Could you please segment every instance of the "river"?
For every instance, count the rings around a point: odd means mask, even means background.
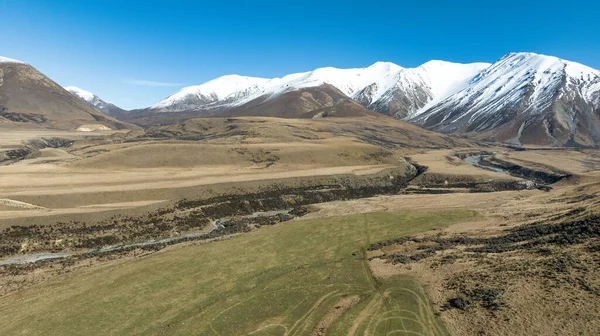
[[[76,252],[44,252],[27,254],[23,254],[10,256],[0,261],[0,266],[8,265],[32,263],[40,261],[64,258],[76,255],[82,255],[98,253],[104,253],[116,251],[134,247],[141,247],[162,244],[170,244],[179,241],[194,239],[199,239],[207,236],[215,230],[222,228],[221,223],[227,221],[227,218],[212,220],[211,227],[208,231],[202,232],[189,233],[174,237],[160,238],[152,239],[141,242],[106,246],[99,248]],[[287,214],[292,210],[280,210],[264,212],[255,212],[249,215],[242,217],[253,218],[269,216],[274,216],[280,214]]]

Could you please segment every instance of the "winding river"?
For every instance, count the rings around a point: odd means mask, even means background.
[[[508,175],[512,175],[508,171],[499,167],[498,167],[487,165],[482,164],[481,162],[485,155],[481,154],[477,154],[475,155],[469,155],[464,157],[463,160],[468,163],[476,167],[501,173]]]

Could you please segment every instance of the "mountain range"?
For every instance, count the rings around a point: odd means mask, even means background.
[[[404,68],[390,62],[378,62],[366,68],[342,69],[328,67],[272,79],[234,75],[223,76],[200,85],[185,87],[147,108],[126,111],[104,101],[94,94],[75,87],[67,87],[68,91],[77,96],[90,107],[121,120],[144,126],[171,124],[198,117],[263,116],[295,118],[312,118],[358,116],[378,112],[419,125],[432,130],[484,140],[508,142],[517,145],[568,146],[600,146],[600,72],[586,66],[554,57],[530,53],[509,53],[493,64],[485,63],[460,64],[442,61],[430,61],[416,68]]]
[[[292,74],[279,78],[270,79],[235,75],[229,75],[217,78],[201,85],[187,87],[143,110],[155,112],[173,112],[196,111],[209,115],[214,115],[226,110],[237,108],[258,99],[264,102],[276,99],[289,92],[321,87],[328,84],[334,87],[347,97],[355,100],[366,108],[401,118],[412,117],[425,105],[432,100],[447,93],[471,78],[490,65],[486,63],[460,64],[441,61],[430,61],[417,68],[403,68],[390,62],[378,62],[368,67],[352,69],[321,68],[308,72]]]

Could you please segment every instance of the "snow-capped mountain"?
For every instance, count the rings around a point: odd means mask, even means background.
[[[242,105],[260,97],[276,97],[284,93],[311,87],[316,87],[326,84],[330,84],[349,96],[377,80],[385,77],[386,73],[398,71],[400,67],[391,63],[377,63],[370,67],[358,69],[340,69],[329,67],[308,72],[291,74],[283,77],[270,79],[232,75],[223,76],[200,85],[183,88],[174,94],[149,107],[149,109],[164,112],[175,112],[221,108],[229,108]]]
[[[225,110],[245,104],[259,98],[264,101],[278,97],[285,93],[312,87],[317,87],[328,84],[333,86],[349,97],[354,99],[366,107],[384,113],[401,117],[412,116],[421,108],[431,101],[448,92],[453,92],[455,87],[467,81],[490,64],[484,63],[460,64],[438,61],[432,61],[413,69],[403,68],[390,62],[378,62],[366,68],[344,69],[329,67],[317,69],[313,71],[288,75],[281,78],[271,79],[230,75],[215,79],[201,85],[186,87],[148,108],[148,110],[159,112],[178,112],[196,110],[214,111]]]
[[[446,97],[461,88],[472,78],[485,68],[489,67],[490,63],[483,63],[461,64],[442,61],[430,61],[416,68],[401,68],[395,72],[386,74],[386,76],[378,79],[352,96],[356,100],[369,109],[402,118],[412,117],[419,113],[423,107],[435,100]]]
[[[529,53],[512,53],[505,56],[470,80],[463,88],[441,100],[428,105],[410,121],[438,131],[447,132],[454,132],[518,144],[559,145],[571,144],[592,145],[600,143],[600,72],[586,66],[554,57]]]
[[[65,89],[82,100],[84,102],[91,107],[96,109],[102,112],[112,116],[119,116],[128,111],[124,110],[111,103],[106,102],[100,98],[96,95],[88,91],[79,88],[74,86],[69,86],[64,88]]]
[[[200,85],[186,87],[181,89],[174,94],[149,107],[149,109],[164,112],[178,112],[203,108],[207,108],[230,105],[240,100],[250,96],[261,90],[264,84],[269,81],[268,79],[235,75],[229,75],[220,77]]]

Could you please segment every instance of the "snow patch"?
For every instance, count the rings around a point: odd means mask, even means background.
[[[75,95],[88,102],[90,102],[94,99],[95,95],[92,93],[74,86],[65,87],[66,90]]]
[[[1,56],[0,57],[0,63],[11,63],[22,64],[26,64],[26,63],[21,61],[5,57]]]

